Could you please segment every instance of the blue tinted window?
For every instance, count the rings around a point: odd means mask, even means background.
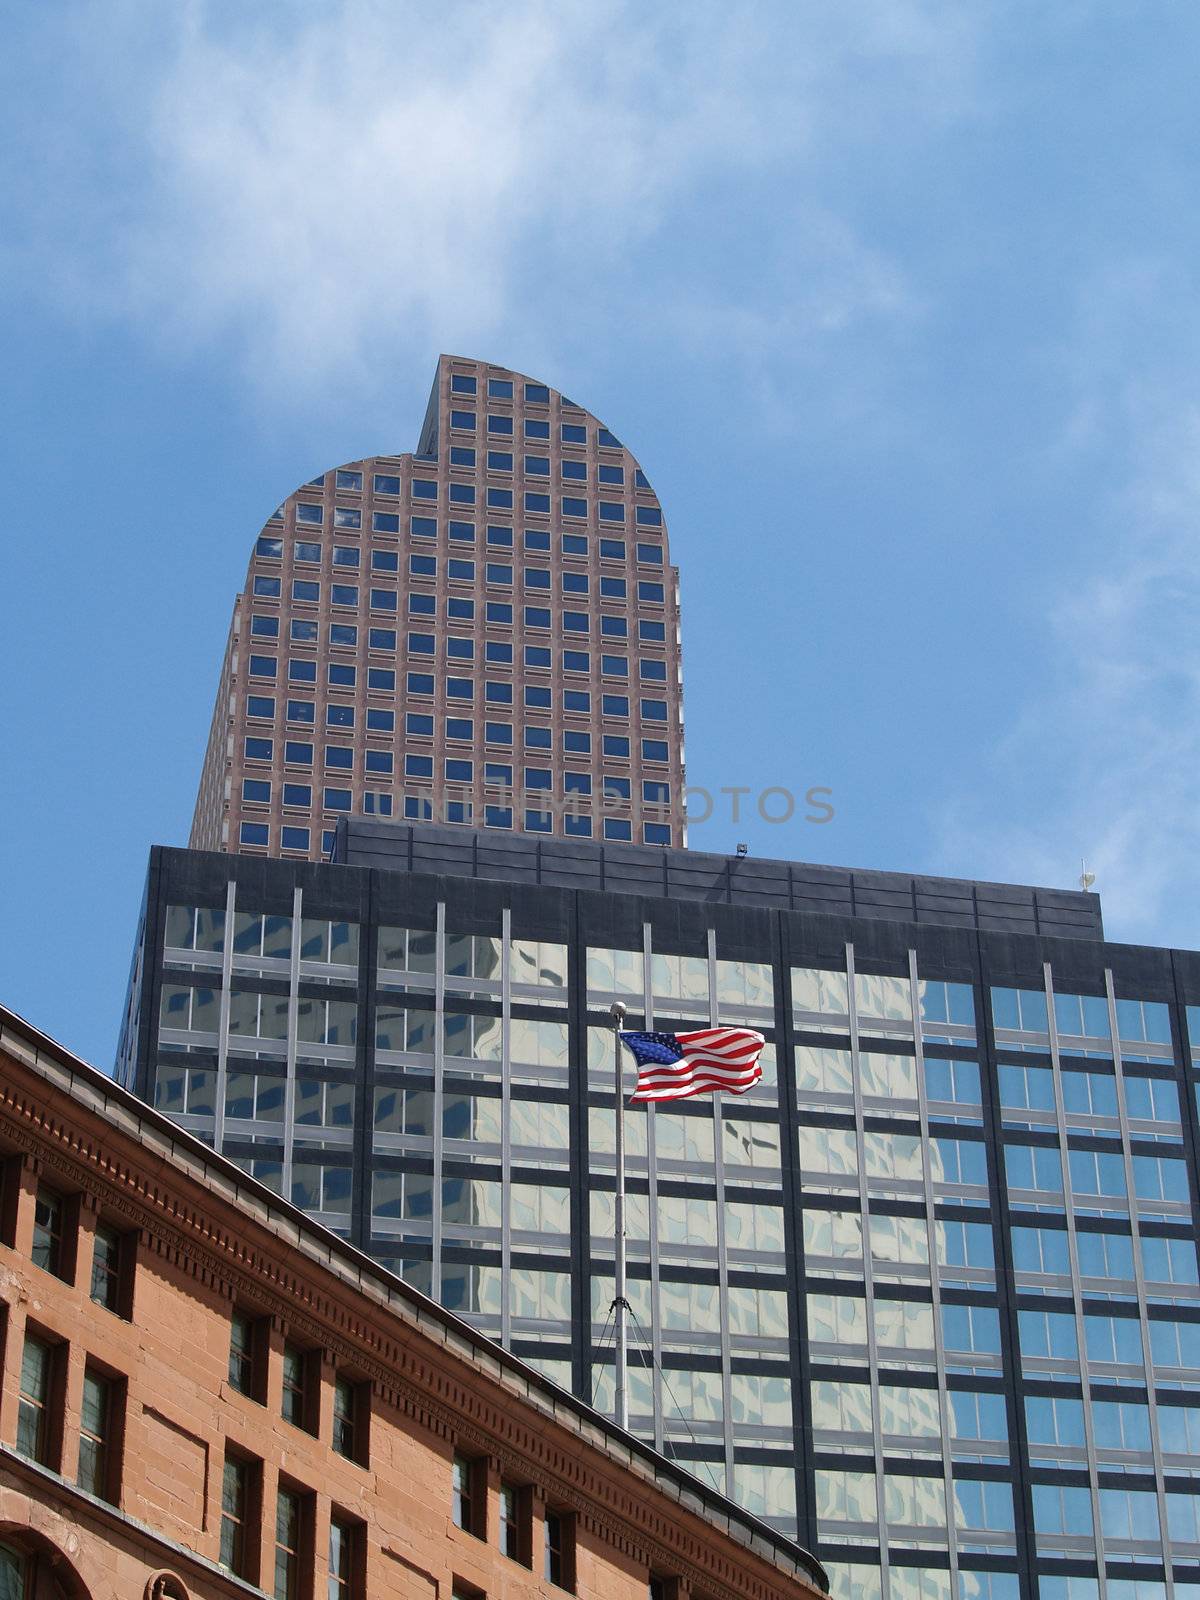
[[[353,749],[349,747],[326,745],[324,754],[326,767],[348,770],[353,769]]]
[[[642,759],[649,761],[666,761],[668,757],[668,747],[666,741],[650,739],[642,739]]]
[[[588,594],[589,586],[587,574],[570,572],[564,572],[562,576],[562,587],[564,593]]]
[[[548,590],[551,583],[551,576],[548,569],[526,568],[523,573],[525,588]]]
[[[599,515],[601,521],[621,523],[625,521],[625,509],[623,504],[618,502],[607,502],[601,501],[599,505]]]
[[[513,569],[511,565],[493,562],[487,562],[485,577],[488,584],[511,585],[513,580]]]
[[[508,548],[513,547],[513,530],[508,527],[493,525],[489,525],[487,529],[487,542],[489,546]]]
[[[420,516],[413,516],[410,520],[410,529],[413,537],[430,538],[436,538],[437,532],[436,519]]]
[[[510,705],[513,703],[513,684],[502,681],[488,681],[485,686],[485,697],[488,704]]]
[[[585,837],[591,838],[592,834],[592,818],[585,816],[574,816],[567,814],[564,818],[564,831],[568,836]]]
[[[572,533],[562,534],[561,546],[564,555],[571,555],[586,556],[588,547],[586,535]]]
[[[655,805],[664,805],[669,803],[669,784],[653,780],[645,780],[642,785],[642,796],[645,803]],[[934,1064],[928,1060],[926,1064],[927,1068]],[[948,1095],[943,1098],[953,1098]]]
[[[335,703],[327,706],[326,711],[326,727],[353,728],[355,720],[355,708],[349,705]]]
[[[626,556],[626,546],[624,540],[606,539],[600,539],[600,554],[603,559],[624,560]]]
[[[664,584],[648,581],[639,581],[637,588],[639,601],[643,602],[663,604],[664,600]]]
[[[651,545],[644,543],[639,543],[636,548],[637,554],[637,561],[642,564],[662,565],[663,559],[663,552],[661,546]]]
[[[617,841],[632,841],[632,825],[628,820],[608,818],[604,820],[603,835],[605,839]]]
[[[621,442],[607,428],[599,427],[597,437],[599,445],[608,448],[621,448]]]
[[[394,669],[375,667],[369,667],[367,674],[368,688],[373,691],[382,692],[393,692],[396,684],[396,674]]]
[[[437,482],[433,480],[426,480],[414,479],[410,485],[413,499],[432,500],[437,499],[438,487]]]
[[[452,429],[467,430],[474,430],[476,426],[476,412],[468,410],[452,410],[450,414],[450,425]]]
[[[287,719],[291,721],[312,724],[315,719],[315,709],[313,701],[289,699],[287,703]]]
[[[487,721],[485,725],[485,738],[488,743],[511,746],[513,739],[513,729],[511,723]]]
[[[587,503],[586,499],[575,497],[565,497],[561,498],[561,513],[564,517],[585,518],[587,514]]]
[[[455,466],[474,468],[476,464],[476,452],[474,448],[458,445],[451,445],[449,453],[450,465]]]
[[[298,541],[294,545],[294,558],[296,562],[319,563],[321,559],[321,545],[313,543]]]
[[[564,793],[577,793],[583,795],[592,795],[592,780],[590,774],[584,772],[566,771],[563,777]]]
[[[549,628],[551,623],[551,615],[549,609],[527,606],[524,608],[525,626],[530,627]]]
[[[526,438],[544,440],[548,440],[550,436],[550,425],[547,421],[525,418],[524,430]]]
[[[603,655],[601,659],[602,663],[602,671],[604,675],[628,678],[628,657],[613,655]]]
[[[540,646],[526,646],[524,652],[524,661],[527,668],[549,669],[552,664],[552,655],[549,648]]]
[[[333,552],[333,564],[338,567],[357,568],[360,564],[360,550],[356,547],[335,546]]]
[[[655,823],[645,823],[643,827],[643,838],[645,843],[654,845],[669,846],[671,842],[670,828],[667,824]]]
[[[331,810],[350,811],[352,798],[351,791],[345,789],[326,787],[323,794],[324,809]]]
[[[513,766],[500,763],[486,762],[484,770],[485,782],[490,785],[497,785],[507,787],[512,786],[513,776]]]
[[[293,850],[308,851],[310,847],[310,830],[306,827],[284,825],[281,830],[281,847],[286,850]]]
[[[259,823],[242,822],[240,826],[240,843],[244,845],[265,846],[269,843],[269,830],[267,824]]]
[[[638,505],[636,509],[636,523],[641,526],[660,527],[662,523],[662,514],[660,508],[651,506]]]
[[[329,641],[331,645],[342,646],[356,646],[358,630],[356,625],[343,623],[331,623],[329,627]]]
[[[602,698],[602,708],[604,716],[625,717],[629,715],[629,698],[623,695],[605,694]]]
[[[328,681],[331,686],[340,687],[353,687],[356,682],[356,666],[338,663],[331,663],[328,668]]]
[[[549,687],[538,685],[526,685],[524,692],[524,702],[527,708],[550,709],[551,705],[551,691]]]
[[[513,468],[513,456],[511,452],[495,451],[489,450],[487,458],[487,466],[489,471],[511,472]]]
[[[394,732],[395,720],[395,715],[394,711],[375,708],[368,708],[366,715],[366,725],[369,730],[380,732]]]
[[[407,689],[410,694],[432,694],[434,690],[434,678],[432,674],[416,672],[410,672],[407,676]]]
[[[410,777],[431,778],[433,774],[433,760],[432,756],[414,754],[410,753],[405,756],[405,775]]]
[[[627,636],[628,631],[627,620],[623,617],[608,615],[602,615],[601,620],[601,631],[604,636],[623,638]]]
[[[609,598],[625,599],[627,595],[627,584],[624,577],[602,576],[600,580],[600,592],[602,597]]]
[[[400,491],[400,477],[395,475],[375,474],[373,480],[374,493],[378,495],[398,495]]]
[[[603,791],[606,795],[627,800],[631,798],[631,779],[624,777],[610,776],[606,775],[603,780]]]
[[[586,428],[582,425],[562,423],[561,428],[561,438],[564,443],[573,443],[582,444],[586,443]]]
[[[665,701],[654,699],[643,698],[640,703],[641,716],[644,721],[660,721],[665,722],[667,718],[667,706]]]
[[[394,513],[387,513],[376,511],[373,515],[373,531],[381,533],[399,533],[399,515]]]
[[[450,558],[447,563],[448,569],[448,575],[451,579],[473,581],[475,574],[475,564],[473,560],[458,558]]]
[[[320,585],[318,581],[295,579],[292,585],[292,597],[295,602],[318,602],[320,595]]]
[[[310,784],[303,784],[291,782],[283,784],[283,805],[288,806],[308,807],[312,802],[312,789]]]
[[[665,642],[665,624],[660,621],[641,619],[638,625],[638,633],[641,640],[647,642]]]
[[[312,766],[313,758],[313,743],[289,740],[285,744],[285,762],[292,765]]]
[[[399,557],[398,552],[389,550],[373,550],[371,560],[372,571],[390,573],[398,573],[399,567]]]
[[[348,529],[359,529],[361,525],[361,512],[358,508],[335,507],[334,514],[334,523],[337,528]]]
[[[485,660],[490,663],[499,664],[512,664],[514,658],[512,644],[501,641],[489,641],[485,645]]]
[[[449,658],[469,661],[474,659],[474,643],[472,639],[457,637],[449,637],[446,642],[446,653]]]
[[[489,827],[511,829],[513,812],[511,808],[490,805],[485,807],[485,825]]]
[[[373,588],[370,591],[369,601],[371,609],[382,611],[397,611],[397,591]]]
[[[275,713],[275,699],[271,697],[250,695],[247,700],[247,710],[248,716],[256,718],[273,718]]]
[[[551,729],[532,726],[525,729],[525,748],[542,749],[550,749],[552,745]]]
[[[370,774],[390,775],[393,770],[393,755],[391,751],[367,750],[365,754],[365,771]]]
[[[475,505],[475,489],[473,485],[454,482],[449,484],[449,499],[452,504]]]
[[[643,681],[666,682],[666,662],[650,659],[642,659],[639,663],[639,676]]]
[[[488,396],[492,398],[513,399],[513,381],[494,378],[488,378]]]
[[[528,809],[525,812],[525,831],[530,832],[551,833],[553,829],[553,817],[551,813]]]
[[[408,637],[408,649],[410,654],[421,654],[432,655],[435,651],[435,641],[433,635],[418,633],[410,633]]]
[[[524,781],[526,789],[541,790],[549,790],[552,786],[552,775],[550,769],[525,767],[524,772]]]
[[[460,758],[447,758],[445,762],[445,778],[447,782],[460,783],[473,783],[473,762],[469,760]]]
[[[369,646],[370,650],[387,651],[395,651],[397,642],[397,635],[394,629],[371,627],[369,631]]]
[[[281,558],[283,553],[283,538],[276,537],[260,536],[256,544],[256,554],[260,557],[275,559]]]
[[[411,554],[409,566],[410,574],[414,576],[435,576],[437,565],[436,556],[421,554]]]
[[[434,720],[432,715],[423,713],[406,713],[406,733],[410,735],[427,736],[432,736],[434,729]]]
[[[289,663],[289,682],[316,683],[316,661],[301,659],[292,659]]]
[[[565,711],[579,713],[589,713],[591,705],[591,696],[587,690],[568,689],[564,691],[563,702]]]
[[[511,625],[513,621],[513,607],[509,603],[489,601],[486,606],[486,619],[488,623],[500,625]]]
[[[591,745],[591,737],[589,733],[575,730],[565,730],[563,736],[563,747],[565,752],[584,754],[590,753]]]
[[[274,656],[256,655],[251,654],[249,661],[249,674],[253,676],[274,679],[277,671],[277,660]]]
[[[550,471],[550,462],[548,457],[526,455],[524,459],[524,468],[526,476],[548,476]]]
[[[489,414],[487,420],[487,431],[490,435],[503,436],[511,436],[513,432],[513,420],[511,416]]]
[[[447,602],[447,617],[452,620],[473,620],[474,614],[474,601],[466,597],[451,596]]]
[[[316,642],[318,635],[318,625],[316,620],[299,618],[293,618],[290,625],[290,638],[292,642]]]
[[[322,523],[323,517],[323,510],[320,505],[309,503],[297,503],[295,509],[295,519],[298,524],[318,525]]]
[[[457,740],[469,740],[473,739],[474,723],[472,718],[452,717],[446,720],[446,735],[448,739]]]
[[[260,779],[244,779],[242,786],[242,797],[244,802],[257,803],[269,803],[271,796],[271,781]]]
[[[455,373],[451,375],[451,392],[457,394],[474,395],[477,391],[477,381],[474,376]]]
[[[627,736],[604,734],[602,741],[603,754],[607,757],[623,759],[628,759],[630,754],[630,740]]]
[[[358,604],[359,590],[357,584],[332,584],[331,589],[331,602],[334,606],[355,608]]]
[[[563,632],[588,633],[590,625],[590,619],[588,613],[573,611],[564,611],[562,619]]]
[[[528,530],[524,531],[524,549],[528,552],[549,552],[551,547],[549,532],[541,530]]]
[[[489,487],[487,491],[487,506],[494,508],[511,510],[513,506],[513,492],[508,489],[495,488]]]
[[[525,511],[532,513],[548,514],[550,510],[550,496],[546,494],[532,491],[526,491],[524,498]]]
[[[524,396],[527,403],[549,404],[549,388],[544,385],[526,382],[524,389]]]
[[[408,607],[410,615],[434,615],[436,611],[436,597],[431,594],[415,592],[409,595]]]
[[[599,483],[619,485],[624,483],[625,474],[622,466],[600,463],[598,471]]]
[[[253,592],[255,596],[269,598],[277,598],[281,596],[281,581],[279,577],[256,576],[254,579]]]
[[[587,467],[585,462],[565,459],[561,463],[561,475],[564,480],[573,481],[587,481]]]
[[[473,683],[470,679],[454,678],[448,678],[446,682],[446,690],[447,698],[469,701],[473,699],[474,689]]]

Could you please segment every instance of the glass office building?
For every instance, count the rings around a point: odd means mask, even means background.
[[[314,859],[327,858],[338,819],[347,815],[405,818],[540,835],[664,845],[683,843],[683,729],[678,588],[662,507],[637,459],[599,419],[545,384],[481,361],[441,356],[416,452],[351,461],[300,486],[272,513],[254,543],[244,584],[235,601],[191,831],[193,848]]]
[[[621,847],[362,823],[340,829],[334,865],[155,849],[118,1065],[119,1077],[263,1180],[602,1409],[611,1409],[615,1052],[608,1011],[620,998],[634,1027],[746,1023],[767,1035],[763,1080],[748,1095],[629,1111],[633,1430],[817,1552],[844,1600],[1196,1600],[1200,1595],[1200,1301],[1196,1241],[1200,954],[1106,943],[1095,896]]]

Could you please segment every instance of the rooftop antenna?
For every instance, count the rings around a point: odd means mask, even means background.
[[[744,858],[748,855],[749,847],[747,843],[743,842],[739,842],[736,846],[736,855],[740,858]]]
[[[1085,892],[1089,891],[1096,880],[1096,875],[1088,871],[1085,859],[1081,859],[1081,871],[1079,879],[1080,889]]]

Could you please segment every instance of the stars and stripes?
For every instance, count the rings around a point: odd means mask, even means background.
[[[754,1030],[732,1027],[712,1027],[676,1033],[621,1031],[618,1036],[634,1056],[638,1067],[638,1080],[632,1101],[653,1101],[679,1099],[720,1089],[739,1094],[747,1091],[762,1075],[759,1058],[765,1042],[763,1035]]]

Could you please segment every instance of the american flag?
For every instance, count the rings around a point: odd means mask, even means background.
[[[759,1057],[765,1042],[763,1035],[749,1028],[715,1027],[677,1033],[621,1031],[619,1036],[638,1062],[638,1082],[632,1101],[675,1100],[714,1090],[745,1093],[762,1075]]]

